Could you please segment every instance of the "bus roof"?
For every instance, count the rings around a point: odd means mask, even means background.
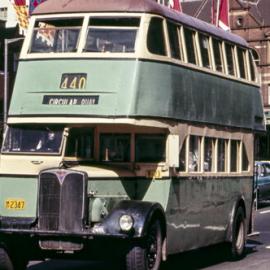
[[[182,24],[210,34],[220,38],[240,45],[245,47],[249,47],[246,41],[240,37],[234,34],[225,31],[210,24],[185,14],[173,10],[159,4],[152,0],[90,0],[92,1],[86,0],[47,0],[41,4],[34,10],[33,14],[36,15],[55,14],[76,13],[101,12],[118,12],[133,13],[131,12],[148,13],[157,14],[181,23]]]

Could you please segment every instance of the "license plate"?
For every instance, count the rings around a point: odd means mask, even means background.
[[[9,199],[5,201],[5,207],[6,209],[17,210],[23,210],[25,207],[25,200],[21,199]]]

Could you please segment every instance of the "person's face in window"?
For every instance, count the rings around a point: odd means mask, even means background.
[[[53,141],[55,138],[55,133],[53,132],[49,132],[48,135],[48,139],[49,141]]]

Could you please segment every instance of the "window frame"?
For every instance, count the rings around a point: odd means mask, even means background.
[[[211,47],[211,43],[210,39],[211,37],[207,34],[200,32],[198,32],[198,51],[200,67],[208,69],[213,70],[212,56]],[[204,65],[203,61],[204,57],[203,58],[202,48],[201,37],[207,38],[208,44],[207,55],[208,53],[208,65],[210,66]]]
[[[243,170],[243,165],[244,151],[246,151],[244,141],[240,139],[231,139],[219,137],[215,137],[206,135],[198,135],[190,134],[185,137],[181,149],[179,149],[179,166],[178,171],[181,173],[193,175],[194,174],[202,174],[202,176],[210,174],[211,175],[238,175],[242,173],[250,173],[251,168],[248,153],[246,152],[247,170]],[[191,148],[191,137],[194,136],[198,142],[198,168],[195,170],[190,169],[190,164],[191,158],[190,154],[192,149]],[[211,169],[206,171],[205,166],[205,161],[206,141],[208,138],[211,142],[212,153],[211,158]],[[223,159],[223,164],[224,170],[220,170],[219,168],[221,153],[219,149],[220,142],[224,142],[224,149],[222,152],[224,156]],[[235,142],[235,153],[234,157],[232,157],[232,142]],[[232,170],[232,164],[233,160],[235,163],[235,170]],[[184,161],[180,158],[184,156]],[[182,165],[180,165],[181,160],[182,160]]]
[[[248,72],[247,59],[247,50],[239,46],[236,46],[236,50],[237,68],[237,74],[238,78],[245,80],[249,80]],[[243,60],[243,70],[241,70],[240,56]],[[244,72],[244,77],[242,77],[242,72]],[[241,52],[242,56],[239,55]]]
[[[248,50],[247,53],[247,59],[248,65],[247,63],[248,71],[248,75],[249,81],[254,82],[256,83],[258,79],[257,77],[256,66],[251,50]]]
[[[237,74],[236,57],[235,45],[231,43],[227,42],[223,42],[224,46],[223,51],[224,49],[225,61],[225,65],[226,75],[231,76],[237,78],[238,75]],[[232,66],[233,74],[229,72],[228,57],[227,52],[226,45],[230,46],[231,53],[232,59]]]
[[[216,151],[217,139],[209,136],[204,136],[203,138],[202,155],[203,160],[202,161],[202,167],[203,172],[210,173],[212,173],[216,172],[216,162],[217,158],[216,155]],[[211,145],[210,144],[211,152],[211,166],[210,170],[206,170],[205,168],[206,158],[205,153],[206,155],[206,140],[209,140]]]
[[[134,133],[134,162],[136,163],[151,164],[162,163],[166,163],[167,161],[167,134],[161,133]],[[161,137],[159,138],[164,140],[163,141],[162,143],[164,143],[163,148],[164,146],[164,154],[163,152],[164,157],[163,160],[158,160],[160,161],[154,160],[146,161],[138,160],[137,157],[137,141],[140,136],[144,137],[148,137],[150,138],[155,136],[157,137]]]
[[[132,139],[131,133],[121,132],[122,133],[114,132],[99,132],[98,135],[98,139],[99,143],[98,148],[98,161],[104,163],[129,163],[132,161],[131,150],[132,143],[131,142],[131,137]],[[103,161],[102,156],[102,137],[106,137],[104,136],[126,136],[130,139],[128,141],[129,147],[129,151],[128,160],[109,160],[111,159],[106,160],[106,158]],[[108,158],[109,156],[109,151],[108,153]],[[106,153],[105,156],[106,157]]]
[[[184,25],[183,29],[183,33],[184,47],[183,45],[184,51],[184,58],[186,63],[189,64],[200,67],[199,61],[198,54],[198,37],[197,39],[198,34],[197,31],[189,27],[185,27]],[[191,35],[193,47],[193,51],[195,63],[189,61],[188,50],[187,42],[186,40],[186,36],[185,32],[186,30],[191,32]]]
[[[183,45],[182,38],[182,30],[181,32],[182,25],[176,23],[170,20],[166,20],[166,31],[164,32],[168,32],[166,34],[168,42],[168,55],[171,59],[175,60],[184,61]],[[178,44],[179,48],[179,58],[173,57],[172,54],[172,49],[170,37],[169,30],[169,24],[173,25],[176,27],[177,37]]]
[[[91,17],[108,17],[112,16],[112,15],[108,13],[95,13],[91,14],[85,13],[79,14],[63,14],[43,15],[31,16],[29,23],[29,29],[28,33],[25,38],[20,55],[20,59],[60,59],[64,57],[68,59],[69,58],[84,58],[93,57],[97,57],[97,54],[90,52],[84,52],[83,50],[85,46],[89,21]],[[52,19],[61,20],[69,20],[72,19],[78,19],[82,18],[83,20],[80,33],[79,41],[77,45],[77,51],[73,52],[53,53],[36,53],[32,54],[28,52],[30,47],[33,34],[34,25],[37,20],[48,20]],[[111,54],[103,53],[105,54],[98,53],[98,57],[103,58],[132,58],[136,57],[141,54],[146,50],[142,46],[138,46],[144,42],[143,35],[145,35],[145,27],[143,26],[147,21],[148,17],[147,14],[141,14],[137,12],[124,14],[119,12],[114,14],[115,17],[130,18],[139,18],[140,22],[138,27],[138,31],[136,40],[135,45],[135,53],[115,53]]]
[[[226,74],[225,67],[224,53],[223,46],[223,41],[215,37],[211,37],[212,56],[213,66],[213,70],[222,74]],[[219,70],[217,70],[217,66],[215,54],[214,47],[214,40],[218,42],[218,48],[220,56],[221,67],[221,71]]]
[[[149,21],[148,28],[147,28],[145,40],[146,40],[146,46],[148,53],[157,57],[167,57],[168,55],[168,42],[167,29],[167,25],[165,25],[165,23],[166,19],[162,17],[158,16],[152,16]],[[149,49],[149,47],[148,43],[149,43],[148,39],[150,35],[149,34],[149,30],[151,25],[151,21],[155,19],[157,19],[161,21],[162,30],[163,36],[163,44],[164,54],[161,54],[155,53]]]
[[[92,15],[88,17],[86,29],[82,51],[82,53],[97,53],[100,55],[105,52],[99,51],[95,52],[93,51],[88,51],[86,50],[87,40],[89,32],[89,30],[93,29],[116,30],[136,30],[136,33],[134,43],[134,48],[133,46],[134,51],[129,52],[123,51],[110,51],[110,53],[117,54],[134,54],[136,51],[138,39],[138,34],[142,17],[137,16],[139,17],[134,16],[130,17],[120,16],[113,18],[115,17],[105,16],[107,15],[101,16]],[[91,25],[91,20],[97,20],[101,19],[105,20],[114,19],[118,20],[122,19],[126,19],[127,18],[137,19],[139,22],[138,26],[132,25],[123,26],[121,25],[94,25],[96,24]]]

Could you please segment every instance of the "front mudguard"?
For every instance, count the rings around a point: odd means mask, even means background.
[[[147,230],[149,223],[156,219],[160,221],[163,233],[164,238],[166,234],[166,224],[165,215],[164,211],[162,207],[159,203],[148,202],[136,201],[128,200],[130,201],[120,201],[117,205],[109,214],[103,221],[100,225],[103,229],[106,235],[128,235],[133,237],[138,238],[146,236]],[[128,233],[122,231],[119,224],[119,220],[122,215],[131,215],[134,221],[133,229]]]

